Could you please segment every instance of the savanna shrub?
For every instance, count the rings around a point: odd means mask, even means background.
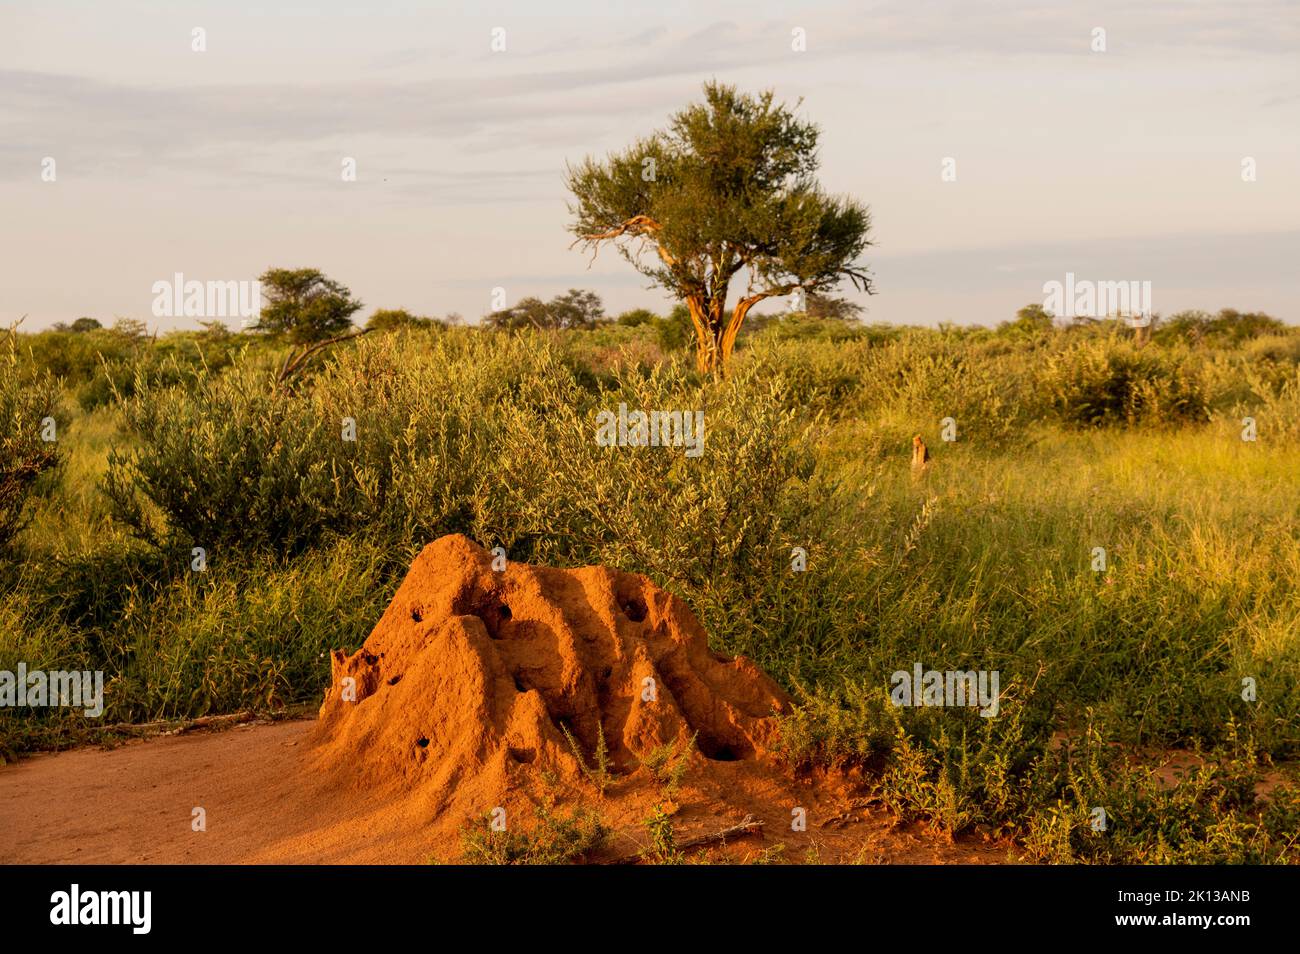
[[[809,603],[834,604],[846,561],[831,561],[823,573],[791,573],[792,550],[797,545],[818,556],[833,551],[832,537],[842,522],[831,517],[845,503],[839,489],[820,472],[814,452],[815,432],[805,411],[788,403],[788,382],[756,363],[739,365],[728,380],[697,384],[692,371],[678,366],[622,370],[618,389],[587,396],[556,380],[537,407],[511,416],[500,441],[494,478],[484,486],[485,500],[474,534],[486,545],[503,544],[512,558],[565,564],[594,563],[646,574],[689,600],[721,646],[750,655],[779,672],[787,669],[790,645],[814,639],[804,624]],[[617,412],[620,402],[630,410],[704,413],[704,439],[700,455],[689,456],[684,447],[600,446],[595,438],[599,411]]]
[[[7,355],[0,355],[0,550],[8,546],[23,524],[25,507],[41,475],[54,470],[60,462],[57,441],[44,440],[42,421],[50,416],[55,418],[57,437],[59,390],[53,378],[45,373],[30,379],[20,374],[15,346],[11,335]]]
[[[865,338],[868,333],[866,327],[856,321],[815,317],[800,312],[775,317],[755,333],[755,338],[764,338],[777,341],[822,341],[841,343]]]
[[[31,374],[47,373],[60,380],[84,411],[111,404],[118,396],[131,396],[138,380],[156,386],[190,383],[201,373],[216,371],[230,364],[236,353],[252,344],[263,346],[246,336],[188,332],[173,332],[155,340],[147,336],[132,322],[123,322],[113,328],[78,332],[49,330],[23,337],[22,347]]]
[[[913,433],[935,430],[944,417],[955,418],[961,435],[996,447],[1019,438],[1031,408],[1027,403],[1033,392],[1027,384],[1031,363],[995,340],[964,345],[937,332],[914,331],[895,340],[877,339],[864,333],[851,341],[837,342],[826,339],[807,341],[789,340],[763,333],[738,357],[738,364],[753,365],[771,378],[781,380],[786,404],[833,420],[854,417],[882,426],[892,442],[909,441]]]
[[[561,563],[599,563],[644,573],[690,599],[722,644],[770,657],[792,638],[814,645],[817,635],[798,632],[801,617],[815,601],[838,602],[843,560],[797,582],[789,564],[794,546],[826,554],[843,496],[818,470],[809,408],[789,400],[791,382],[763,361],[741,363],[728,380],[702,382],[684,362],[647,369],[635,363],[615,365],[594,379],[575,356],[546,334],[490,335],[467,331],[422,338],[422,348],[407,347],[401,334],[361,342],[337,355],[301,388],[276,387],[269,372],[239,364],[219,376],[202,376],[194,388],[157,388],[145,383],[121,406],[135,445],[112,454],[104,485],[114,513],[142,538],[161,545],[204,545],[211,560],[231,550],[297,554],[327,538],[360,532],[410,549],[448,532],[465,532],[486,546],[505,545],[511,559]],[[698,457],[681,447],[599,446],[596,414],[616,410],[621,402],[631,410],[704,412],[704,429]],[[343,440],[344,419],[354,421],[356,441]],[[754,608],[748,615],[730,611],[739,604]]]
[[[1031,363],[1019,354],[1007,353],[999,341],[967,343],[935,333],[914,333],[884,347],[862,350],[861,386],[854,411],[864,416],[876,415],[896,423],[901,437],[909,430],[925,433],[937,428],[943,418],[955,419],[961,439],[970,439],[995,448],[1019,440],[1032,410],[1032,390],[1029,386]]]
[[[780,524],[790,513],[783,505],[789,482],[809,479],[815,463],[797,410],[785,405],[782,383],[749,370],[727,381],[695,386],[685,368],[665,367],[649,371],[628,367],[619,374],[619,388],[596,397],[576,392],[574,386],[554,381],[540,405],[509,417],[498,451],[499,470],[487,488],[486,523],[479,528],[545,559],[599,560],[654,569],[661,578],[697,586],[749,560],[767,561]],[[616,413],[621,402],[631,410],[704,413],[702,453],[690,457],[685,447],[600,446],[597,441],[597,413]],[[750,506],[758,498],[769,504],[761,509]]]
[[[1284,366],[1275,368],[1247,366],[1243,375],[1249,395],[1234,410],[1234,419],[1249,416],[1256,418],[1259,435],[1265,439],[1300,440],[1300,367]]]
[[[1300,363],[1300,333],[1263,336],[1250,340],[1242,347],[1242,352],[1248,362],[1255,365],[1266,364],[1285,366],[1294,366]]]
[[[798,342],[767,335],[765,331],[735,358],[738,366],[754,366],[755,372],[778,376],[782,383],[784,402],[789,406],[824,414],[833,419],[844,416],[852,410],[852,399],[863,383],[863,353],[869,346],[865,344],[837,344],[826,341]]]
[[[111,454],[104,487],[116,515],[145,539],[296,553],[330,533],[346,534],[361,529],[393,531],[405,536],[469,530],[481,484],[489,478],[493,439],[510,407],[528,406],[550,375],[573,382],[574,376],[545,341],[468,333],[421,337],[424,348],[407,349],[405,332],[366,341],[338,354],[304,387],[277,385],[271,372],[240,364],[219,376],[201,375],[192,388],[158,388],[142,381],[122,408],[127,424],[137,439],[135,448]]]
[[[1158,343],[1167,344],[1179,341],[1234,346],[1266,336],[1284,334],[1289,330],[1285,323],[1264,313],[1246,312],[1226,308],[1213,315],[1197,310],[1181,312],[1167,318],[1157,321],[1153,337]]]
[[[1198,365],[1185,348],[1136,349],[1130,344],[1112,339],[1087,341],[1048,356],[1039,382],[1046,399],[1064,424],[1076,427],[1119,425],[1169,425],[1206,422],[1210,416],[1209,399]]]

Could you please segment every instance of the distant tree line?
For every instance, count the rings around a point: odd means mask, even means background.
[[[376,309],[360,328],[352,319],[364,306],[345,285],[327,277],[321,270],[272,268],[260,275],[264,304],[258,321],[247,330],[253,334],[290,343],[301,348],[360,332],[388,332],[403,329],[437,330],[465,323],[455,311],[443,317],[422,316],[401,308]],[[522,298],[515,305],[485,314],[479,326],[488,331],[512,333],[526,330],[585,331],[612,326],[653,328],[661,345],[672,351],[699,342],[688,304],[679,302],[664,316],[646,308],[635,308],[610,317],[600,296],[592,290],[570,289],[545,301],[533,295]],[[1226,308],[1212,314],[1194,309],[1164,317],[1154,314],[1141,341],[1235,344],[1266,335],[1287,333],[1285,322],[1263,313]],[[784,310],[750,316],[745,331],[750,335],[780,326],[783,335],[812,335],[837,339],[863,333],[860,304],[815,291],[782,300]],[[999,336],[1040,336],[1064,325],[1079,326],[1124,321],[1119,318],[1058,318],[1037,302],[1021,307],[1014,319],[995,326]],[[146,341],[151,337],[145,322],[121,317],[108,329],[95,318],[82,316],[70,323],[53,324],[51,332],[89,336],[86,341],[104,336],[130,343]],[[234,333],[220,321],[201,322],[205,339],[234,338]]]

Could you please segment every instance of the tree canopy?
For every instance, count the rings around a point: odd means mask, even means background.
[[[370,331],[393,331],[405,328],[414,328],[425,329],[444,328],[446,323],[436,318],[416,315],[405,309],[377,309],[366,322],[365,328]]]
[[[512,307],[491,313],[484,318],[484,326],[500,330],[515,330],[525,328],[571,329],[588,329],[605,320],[604,306],[600,298],[595,292],[571,288],[567,293],[556,296],[547,303],[533,296],[525,297]]]
[[[295,343],[306,343],[328,339],[347,331],[352,325],[351,317],[364,306],[361,302],[353,298],[350,290],[341,284],[328,278],[317,269],[292,269],[272,268],[259,277],[266,302],[254,330],[269,334],[285,336]]]
[[[829,291],[846,278],[858,289],[872,293],[869,275],[856,261],[869,243],[869,209],[850,198],[829,196],[816,181],[818,128],[775,100],[771,91],[752,96],[712,81],[704,85],[704,100],[675,114],[666,128],[601,161],[590,157],[567,169],[567,184],[575,199],[570,205],[575,243],[596,252],[602,244],[612,243],[636,269],[686,304],[695,331],[698,366],[705,372],[723,371],[745,317],[758,302],[802,288],[809,293]],[[727,311],[731,281],[743,273],[747,283],[738,301]]]

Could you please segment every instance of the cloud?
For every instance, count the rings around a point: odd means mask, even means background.
[[[1291,305],[1300,304],[1300,279],[1286,264],[1300,258],[1300,231],[1235,234],[1156,235],[1067,242],[1044,241],[999,248],[939,250],[902,254],[881,253],[871,257],[882,296],[892,291],[915,291],[940,286],[951,292],[1025,289],[1036,293],[1045,281],[1062,280],[1069,270],[1079,279],[1115,281],[1152,281],[1158,303],[1162,287],[1186,288],[1262,284],[1290,288]]]
[[[225,147],[243,144],[260,147],[388,136],[453,143],[480,154],[547,145],[546,129],[592,130],[626,114],[633,94],[638,107],[664,115],[680,101],[663,81],[780,67],[779,75],[800,83],[809,69],[849,69],[864,56],[925,57],[942,52],[974,58],[1085,53],[1091,24],[1109,25],[1112,48],[1121,56],[1154,50],[1210,48],[1246,53],[1292,53],[1300,44],[1299,26],[1280,1],[1259,4],[1247,18],[1232,4],[1171,5],[1141,2],[1097,5],[1086,22],[1067,9],[1026,0],[993,7],[936,0],[912,0],[854,7],[812,6],[782,16],[695,24],[637,14],[646,24],[635,29],[582,29],[581,18],[558,19],[539,48],[527,55],[478,53],[451,72],[419,78],[374,78],[374,74],[438,64],[433,47],[404,46],[362,58],[371,79],[340,80],[321,76],[294,83],[145,84],[52,72],[0,69],[0,96],[7,133],[0,151],[0,177],[28,176],[33,154],[75,154],[80,169],[113,174],[180,171],[186,162],[207,173],[206,154],[241,164]],[[810,52],[799,57],[788,49],[791,24],[807,27]],[[1283,90],[1271,101],[1284,103],[1293,90]]]
[[[203,150],[243,143],[262,147],[385,136],[455,143],[494,133],[499,151],[528,147],[535,140],[518,135],[532,124],[558,129],[590,124],[599,118],[625,115],[629,99],[619,88],[646,85],[668,77],[696,77],[704,60],[715,70],[754,65],[757,59],[738,42],[731,52],[717,43],[738,34],[734,25],[719,24],[669,42],[662,30],[646,31],[633,58],[612,57],[612,62],[575,68],[566,66],[510,72],[516,64],[502,58],[500,70],[414,80],[327,81],[323,82],[146,86],[86,77],[0,69],[0,99],[4,100],[8,136],[0,152],[9,176],[28,175],[31,154],[77,153],[84,169],[145,172],[163,165],[173,167],[178,156],[202,162]],[[661,93],[664,113],[671,101]]]

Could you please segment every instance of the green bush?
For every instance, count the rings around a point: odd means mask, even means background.
[[[1140,348],[1111,339],[1085,342],[1048,356],[1040,382],[1047,399],[1063,423],[1077,428],[1116,425],[1169,425],[1207,422],[1210,417],[1209,401],[1198,363],[1184,350]]]
[[[1156,322],[1153,333],[1154,340],[1162,344],[1180,342],[1226,346],[1239,346],[1254,339],[1285,333],[1289,330],[1284,322],[1263,313],[1243,313],[1233,309],[1222,309],[1215,316],[1201,311],[1184,311]]]
[[[1004,352],[999,341],[966,342],[948,335],[917,333],[880,348],[863,351],[862,384],[856,399],[855,413],[875,416],[891,431],[895,440],[910,441],[913,432],[919,432],[933,444],[937,443],[942,420],[949,418],[956,422],[958,440],[995,448],[1022,441],[1026,423],[1033,415],[1032,390],[1029,385],[1031,365],[1022,354]]]
[[[5,353],[0,354],[0,550],[7,548],[22,526],[27,505],[42,475],[55,470],[60,460],[57,441],[59,422],[59,391],[53,378],[47,374],[26,378],[20,374],[14,335],[10,334],[5,343]],[[53,417],[53,434],[48,433],[43,422]],[[56,440],[45,440],[50,435]]]
[[[200,375],[227,367],[239,352],[254,341],[249,337],[215,331],[195,332],[173,332],[155,340],[144,334],[136,323],[120,322],[111,329],[92,329],[79,332],[54,330],[20,336],[19,353],[25,376],[51,375],[69,390],[80,408],[87,411],[110,404],[119,396],[131,396],[138,381],[155,387],[191,383]]]
[[[596,811],[583,807],[575,807],[560,815],[552,799],[533,806],[534,822],[531,828],[523,831],[494,829],[490,813],[472,820],[460,830],[462,853],[461,863],[473,865],[551,865],[571,863],[581,860],[603,846],[613,832]]]
[[[449,532],[465,532],[487,545],[504,544],[512,558],[564,563],[603,563],[645,573],[697,601],[725,644],[773,646],[756,620],[782,611],[793,546],[816,547],[826,512],[839,504],[834,486],[818,476],[804,411],[787,406],[785,382],[757,363],[726,381],[700,385],[693,371],[671,364],[648,373],[635,364],[614,370],[600,392],[546,335],[497,336],[450,332],[414,354],[399,339],[361,340],[297,389],[277,388],[266,373],[241,367],[199,380],[196,388],[157,390],[143,383],[121,409],[135,444],[111,455],[104,487],[115,515],[140,538],[180,556],[200,545],[214,563],[246,551],[292,556],[330,538],[358,533],[409,547]],[[701,456],[688,456],[683,448],[602,448],[596,441],[597,414],[624,403],[632,409],[705,413]],[[737,599],[756,603],[758,617],[735,619],[721,608]],[[343,440],[343,419],[354,419],[356,441]]]
[[[428,339],[428,347],[414,352],[407,348],[410,333],[398,332],[342,349],[316,376],[295,386],[279,385],[270,371],[242,365],[220,375],[200,375],[190,388],[159,388],[141,380],[122,410],[136,446],[111,454],[104,488],[116,515],[149,543],[291,553],[302,551],[329,533],[344,535],[364,528],[397,532],[402,538],[470,530],[480,486],[489,479],[493,438],[512,408],[527,406],[549,375],[574,381],[572,370],[560,364],[552,348],[529,337],[493,338],[466,331]]]
[[[1233,418],[1238,421],[1248,416],[1256,418],[1258,440],[1300,440],[1300,366],[1284,366],[1277,368],[1263,368],[1248,365],[1243,374],[1247,395],[1234,409]]]

